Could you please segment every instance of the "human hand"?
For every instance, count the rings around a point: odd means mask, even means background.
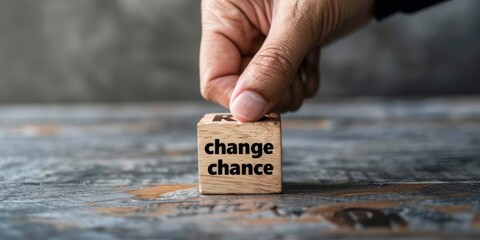
[[[258,120],[268,112],[282,112],[296,110],[302,105],[304,99],[315,95],[319,85],[319,71],[318,67],[320,47],[344,35],[365,24],[371,19],[374,0],[229,0],[202,0],[202,34],[200,56],[201,93],[205,99],[216,102],[229,109],[238,121],[246,122]]]

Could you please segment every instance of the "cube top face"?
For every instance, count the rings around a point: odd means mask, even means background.
[[[267,115],[258,121],[255,122],[243,123],[236,121],[230,113],[211,113],[209,114],[205,114],[203,118],[199,121],[198,126],[210,124],[218,124],[241,125],[275,125],[280,124],[280,118],[279,114],[271,114]]]
[[[282,166],[281,131],[280,116],[276,114],[271,114],[256,122],[246,123],[241,123],[233,119],[230,113],[214,113],[205,115],[198,124],[198,155],[199,189],[201,194],[255,194],[278,193],[282,192]]]

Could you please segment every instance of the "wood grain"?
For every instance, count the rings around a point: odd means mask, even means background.
[[[268,115],[263,119],[257,122],[243,123],[236,121],[227,113],[211,113],[204,116],[198,124],[198,157],[199,191],[203,194],[255,194],[278,193],[282,192],[282,156],[281,133],[281,124],[279,114],[272,114]],[[273,148],[269,154],[264,154],[258,158],[254,158],[254,152],[239,154],[208,154],[205,150],[205,145],[214,143],[217,140],[225,145],[232,144],[238,148],[239,144],[247,144],[251,146],[254,144],[263,144],[260,149],[263,153],[263,145],[270,144]],[[222,175],[218,175],[219,169],[218,162],[220,158],[224,164],[237,164],[240,166],[247,163],[252,169],[258,165],[263,174],[258,174],[234,175],[226,173]],[[273,166],[269,175],[265,174],[260,166],[266,166],[268,163]],[[213,175],[207,171],[211,164],[215,164],[216,175]],[[228,120],[212,121],[219,116],[228,116]],[[210,147],[213,151],[214,146]]]
[[[298,113],[283,115],[283,190],[281,194],[254,195],[201,195],[194,186],[198,184],[197,122],[206,112],[218,112],[223,110],[212,105],[168,103],[164,104],[15,106],[9,105],[0,106],[0,239],[187,239],[262,238],[266,239],[331,238],[397,238],[420,239],[448,238],[455,239],[479,239],[480,229],[480,97],[405,100],[357,99],[306,105]]]

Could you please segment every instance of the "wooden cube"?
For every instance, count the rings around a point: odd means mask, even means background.
[[[204,116],[198,124],[198,156],[199,190],[201,194],[257,194],[278,193],[282,192],[282,162],[281,127],[280,116],[276,114],[271,114],[256,122],[245,123],[237,122],[229,113],[212,113]]]

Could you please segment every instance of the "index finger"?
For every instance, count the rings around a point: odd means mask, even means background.
[[[229,107],[230,97],[233,90],[239,77],[241,62],[241,56],[239,51],[230,39],[229,40],[226,36],[214,31],[210,30],[204,28],[202,35],[200,50],[200,84],[202,96],[208,100],[213,101],[227,108]]]
[[[202,34],[200,48],[200,85],[202,96],[209,101],[213,101],[227,108],[229,107],[230,97],[238,79],[241,69],[241,54],[234,42],[225,32],[229,32],[227,28],[232,26],[226,26],[219,15],[218,12],[223,10],[215,6],[211,6],[203,0],[202,5]],[[213,12],[217,10],[217,15]]]

